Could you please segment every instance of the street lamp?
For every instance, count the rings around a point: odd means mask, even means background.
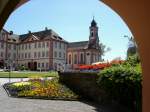
[[[13,60],[10,59],[6,60],[7,65],[8,63],[9,71],[9,84],[11,81],[11,65],[12,61]]]

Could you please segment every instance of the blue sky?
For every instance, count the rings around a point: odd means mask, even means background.
[[[8,31],[12,30],[16,34],[23,34],[28,32],[28,30],[29,30],[33,31],[31,32],[44,30],[45,27],[49,27],[47,28],[52,29],[55,31],[66,40],[70,42],[77,41],[83,41],[88,40],[89,34],[89,27],[92,20],[94,14],[94,16],[99,28],[99,36],[100,42],[111,48],[111,51],[107,52],[104,57],[105,60],[111,60],[117,57],[122,57],[122,59],[126,58],[126,52],[128,43],[128,39],[123,37],[125,35],[132,36],[132,34],[127,26],[121,18],[114,11],[104,4],[98,0],[32,0],[30,1],[13,12],[7,21],[4,27]]]

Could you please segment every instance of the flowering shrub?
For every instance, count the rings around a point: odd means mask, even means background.
[[[137,108],[138,112],[142,111],[141,110],[142,90],[142,83],[141,85],[142,79],[142,73],[141,66],[139,62],[139,61],[136,56],[132,57],[129,57],[126,62],[122,63],[123,64],[118,64],[114,65],[109,68],[107,68],[101,71],[99,74],[98,85],[99,83],[100,88],[102,88],[108,93],[110,98],[116,100],[121,103],[133,108]]]
[[[30,80],[27,82],[22,82],[14,83],[8,86],[18,89],[17,94],[12,94],[19,97],[25,97],[42,98],[53,98],[58,99],[56,98],[63,99],[75,99],[79,98],[79,96],[75,94],[75,93],[65,86],[59,83],[58,80],[59,79],[45,80],[39,80],[41,79],[37,80],[38,79],[34,80]],[[29,86],[28,88],[24,88],[22,87],[27,87],[25,86]]]

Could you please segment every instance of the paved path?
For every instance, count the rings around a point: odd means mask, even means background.
[[[98,107],[91,105],[90,105],[87,103],[85,103],[77,101],[68,101],[46,100],[30,99],[21,99],[8,97],[4,89],[1,84],[3,83],[1,81],[0,84],[0,112],[113,112],[111,111],[105,111],[107,110],[99,106]]]

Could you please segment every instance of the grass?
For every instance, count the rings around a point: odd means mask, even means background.
[[[13,72],[13,70],[10,74],[10,77],[13,78],[25,78],[38,77],[57,77],[58,75],[58,73],[56,72]],[[9,72],[0,72],[0,78],[9,78]]]

